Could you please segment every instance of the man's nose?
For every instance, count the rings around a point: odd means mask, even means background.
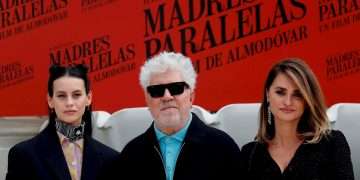
[[[175,97],[173,97],[168,89],[165,89],[164,95],[163,95],[162,99],[165,100],[171,100]]]

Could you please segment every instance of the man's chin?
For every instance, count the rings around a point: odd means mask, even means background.
[[[160,116],[164,118],[171,119],[173,119],[180,116],[179,111],[177,109],[171,108],[160,112]]]
[[[162,115],[159,119],[162,123],[163,121],[163,124],[167,124],[171,126],[173,126],[173,124],[178,124],[180,121],[180,116],[177,114],[166,114]]]
[[[180,120],[179,116],[175,116],[171,115],[172,116],[164,116],[160,117],[161,121],[163,122],[167,122],[171,124],[173,124],[170,122],[176,122],[180,121]]]

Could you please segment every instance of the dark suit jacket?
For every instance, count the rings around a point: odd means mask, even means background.
[[[30,139],[16,145],[10,149],[8,159],[8,171],[6,176],[6,180],[36,180],[71,180],[71,178],[61,146],[59,138],[54,127],[52,126],[47,126],[41,133]],[[87,136],[84,139],[83,158],[81,180],[94,180],[104,169],[118,154],[116,151]]]
[[[173,180],[225,180],[240,179],[240,150],[232,138],[224,132],[206,125],[194,114],[192,114],[192,120],[188,129],[181,149],[177,160]],[[121,154],[117,162],[113,167],[114,171],[106,174],[112,174],[110,177],[102,179],[110,179],[149,180],[166,180],[164,165],[162,161],[163,158],[160,152],[160,148],[154,130],[153,123],[145,133],[137,137],[126,145]]]

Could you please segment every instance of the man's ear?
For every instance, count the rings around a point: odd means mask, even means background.
[[[193,91],[191,91],[190,98],[190,102],[193,103],[194,103],[195,96],[195,92]]]

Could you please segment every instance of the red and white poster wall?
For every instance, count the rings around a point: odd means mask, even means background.
[[[0,0],[0,116],[47,115],[46,95],[48,72],[48,68],[51,63],[70,65],[84,63],[89,66],[94,98],[94,109],[112,112],[122,108],[145,106],[143,92],[138,81],[139,69],[146,59],[164,50],[180,52],[190,57],[198,73],[195,103],[215,112],[226,104],[257,102],[261,100],[263,83],[269,69],[276,62],[287,57],[297,57],[306,61],[316,74],[324,91],[328,106],[340,102],[360,102],[360,0],[317,0],[313,1],[297,0],[154,0],[132,1],[108,0]]]

